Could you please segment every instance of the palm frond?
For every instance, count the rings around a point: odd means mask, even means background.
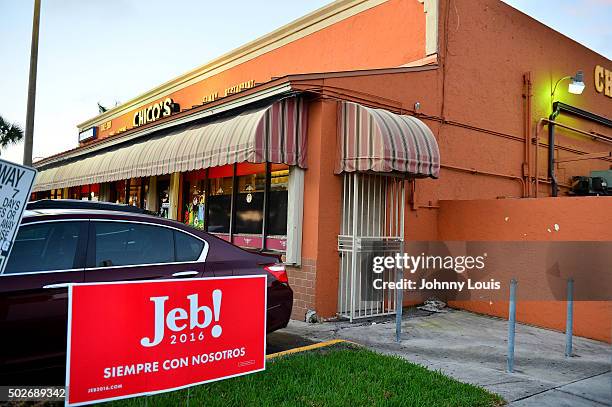
[[[20,126],[14,123],[10,123],[0,116],[0,148],[3,148],[11,144],[15,144],[22,139],[24,135],[23,130]]]

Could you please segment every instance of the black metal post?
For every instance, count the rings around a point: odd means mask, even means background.
[[[237,195],[238,183],[238,178],[236,174],[237,172],[237,165],[236,162],[233,166],[232,185],[232,191],[230,213],[230,228],[229,239],[233,244],[233,237],[235,229],[235,221],[236,215],[235,217]]]
[[[269,199],[271,184],[271,163],[267,162],[265,166],[266,167],[265,182],[263,204],[263,211],[262,234],[262,242],[261,249],[264,250],[267,248],[266,241],[266,237],[268,233],[268,229],[269,207]]]
[[[551,181],[551,194],[554,198],[558,196],[558,183],[556,178],[555,169],[554,155],[555,147],[555,140],[554,127],[555,127],[553,123],[549,123],[548,130],[549,135],[548,140],[548,174]],[[559,113],[559,110],[554,110],[549,117],[550,122],[554,122]]]
[[[147,202],[148,188],[150,178],[148,177],[142,177],[141,180],[141,197],[140,201],[141,206],[140,207],[144,209],[146,205]]]
[[[128,178],[125,183],[125,204],[129,204],[130,192],[131,192],[130,189],[131,179]]]
[[[209,171],[208,167],[205,171],[206,176],[204,186],[205,184],[204,192],[205,196],[204,219],[204,230],[208,232],[209,214],[209,204],[210,188],[211,188],[209,176]]]

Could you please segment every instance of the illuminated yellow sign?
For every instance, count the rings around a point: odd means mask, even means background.
[[[219,95],[217,91],[206,96],[204,96],[202,102],[204,103],[208,103],[216,100],[219,99]]]
[[[224,90],[223,96],[231,95],[242,91],[248,89],[252,88],[256,85],[254,80],[249,80],[229,87]],[[217,100],[221,97],[218,92],[214,92],[207,95],[202,98],[202,103],[206,104]]]
[[[612,71],[604,68],[602,66],[596,65],[594,72],[594,80],[595,88],[598,93],[604,93],[607,97],[612,97]]]
[[[239,84],[226,88],[224,93],[226,97],[227,96],[232,94],[237,93],[243,90],[251,88],[255,86],[255,82],[254,80],[250,80],[250,81],[243,82]]]
[[[173,113],[180,111],[179,105],[173,102],[172,98],[167,98],[160,102],[153,104],[134,113],[133,120],[133,126],[136,127],[158,120],[161,118],[169,116]]]
[[[109,130],[112,126],[112,121],[110,120],[106,122],[105,122],[100,125],[100,131],[104,131]]]

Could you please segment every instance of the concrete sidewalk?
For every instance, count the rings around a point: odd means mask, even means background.
[[[461,381],[475,384],[503,396],[513,406],[597,406],[610,406],[612,397],[612,378],[610,372],[612,347],[608,344],[581,338],[574,338],[574,356],[568,359],[564,357],[565,336],[561,333],[520,324],[516,326],[515,373],[506,373],[507,331],[507,321],[462,311],[450,310],[446,313],[431,314],[427,312],[410,310],[402,322],[403,334],[401,344],[395,343],[395,326],[394,317],[353,323],[343,322],[330,322],[315,324],[292,321],[284,331],[314,341],[337,339],[351,340],[383,353],[396,355],[434,370],[439,370]]]

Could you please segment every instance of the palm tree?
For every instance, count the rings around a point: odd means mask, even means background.
[[[21,140],[24,136],[22,128],[18,125],[14,123],[12,124],[8,122],[0,115],[0,151],[9,145],[14,144]]]

